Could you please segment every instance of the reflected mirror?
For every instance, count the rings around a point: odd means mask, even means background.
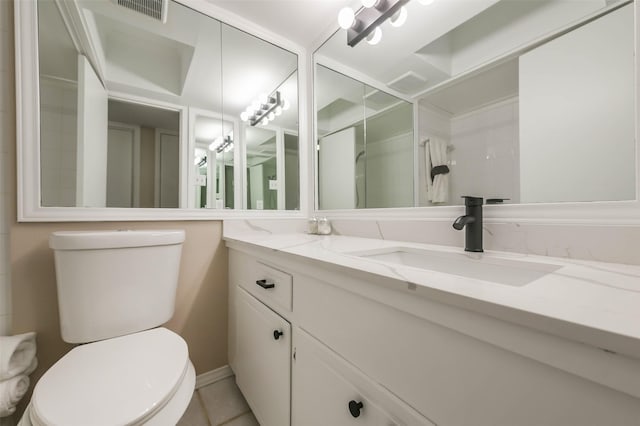
[[[318,171],[318,203],[320,209],[344,209],[386,207],[413,207],[413,139],[413,107],[411,103],[374,88],[319,64],[315,67]]]
[[[139,9],[122,6],[115,2],[38,0],[37,4],[40,114],[40,201],[42,207],[197,208],[220,209],[299,209],[298,100],[297,55],[173,1],[157,16],[148,16]],[[250,171],[261,163],[264,169],[259,185],[257,172]],[[258,195],[258,186],[265,191],[252,203],[248,194]],[[261,132],[275,135],[268,139],[254,136]]]
[[[623,1],[508,0],[450,1],[436,0],[427,6],[413,0],[406,4],[408,19],[404,26],[395,29],[388,21],[380,26],[383,36],[376,46],[363,41],[352,48],[348,46],[346,31],[339,30],[314,54],[318,67],[327,67],[417,104],[416,138],[414,148],[417,167],[412,177],[416,186],[414,206],[462,205],[461,195],[482,196],[490,203],[541,203],[634,200],[636,191],[634,21],[633,2]],[[344,104],[345,96],[335,92],[330,99],[323,99],[325,89],[331,92],[329,80],[319,70],[316,74],[316,102]],[[320,140],[327,113],[317,110],[316,121]],[[335,208],[323,200],[322,175],[318,181],[319,208]],[[318,157],[320,171],[326,167],[321,147]],[[367,196],[381,186],[380,182],[373,188],[366,187]],[[371,136],[374,129],[370,127],[366,136]]]

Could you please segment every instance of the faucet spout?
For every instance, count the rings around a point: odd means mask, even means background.
[[[458,217],[452,225],[454,229],[459,230],[465,228],[465,251],[472,252],[483,252],[483,231],[482,210],[483,198],[480,197],[464,196],[465,202],[465,215]]]
[[[472,216],[468,215],[464,215],[457,218],[452,225],[454,229],[458,230],[462,230],[466,225],[476,222],[476,218]]]

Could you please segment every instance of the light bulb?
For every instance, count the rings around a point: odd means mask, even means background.
[[[341,9],[338,15],[338,20],[339,26],[343,29],[347,29],[351,28],[355,21],[355,12],[349,7],[345,7]]]
[[[288,100],[286,99],[284,99],[282,103],[282,109],[286,111],[287,110],[290,108],[290,104]]]
[[[242,111],[240,115],[241,120],[244,122],[248,121],[249,115],[246,111]]]
[[[419,3],[423,5],[431,5],[436,0],[418,0]]]
[[[375,30],[366,37],[366,41],[371,45],[375,45],[378,44],[381,40],[382,36],[382,32],[380,28],[376,26]]]
[[[393,14],[390,20],[391,25],[395,27],[399,27],[401,26],[406,22],[408,14],[406,9],[403,5],[397,12]]]
[[[370,8],[375,6],[378,4],[379,0],[361,0],[362,5],[366,8]]]
[[[223,141],[221,137],[218,137],[210,144],[208,148],[210,151],[214,151],[220,146]]]
[[[260,102],[256,100],[254,100],[251,105],[251,107],[253,110],[255,112],[259,110],[261,105],[260,106]]]
[[[264,117],[261,121],[260,123],[264,126],[268,125],[269,124],[269,120],[268,117]]]
[[[261,93],[259,96],[258,100],[260,104],[267,104],[268,100],[268,95],[265,93]]]
[[[283,110],[281,106],[277,106],[274,111],[276,116],[280,116],[282,114]]]
[[[275,114],[274,112],[270,112],[267,117],[270,121],[273,121],[275,118]]]

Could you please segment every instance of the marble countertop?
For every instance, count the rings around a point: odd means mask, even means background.
[[[302,232],[287,233],[267,232],[258,228],[244,227],[225,228],[224,239],[232,244],[236,242],[388,278],[401,283],[405,289],[407,282],[438,293],[440,300],[501,319],[506,320],[640,359],[640,267],[628,265],[565,259],[505,252],[486,251],[484,259],[530,264],[536,270],[542,263],[548,271],[527,284],[515,286],[376,260],[352,254],[364,251],[391,249],[399,247],[418,250],[433,250],[443,253],[466,255],[461,248],[346,236],[329,236],[309,235]]]

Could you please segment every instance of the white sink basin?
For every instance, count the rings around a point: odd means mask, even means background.
[[[514,286],[523,286],[561,268],[559,265],[514,260],[487,253],[460,253],[403,247],[391,247],[393,248],[376,249],[365,251],[346,253],[351,255],[387,263],[440,272],[465,277]]]

